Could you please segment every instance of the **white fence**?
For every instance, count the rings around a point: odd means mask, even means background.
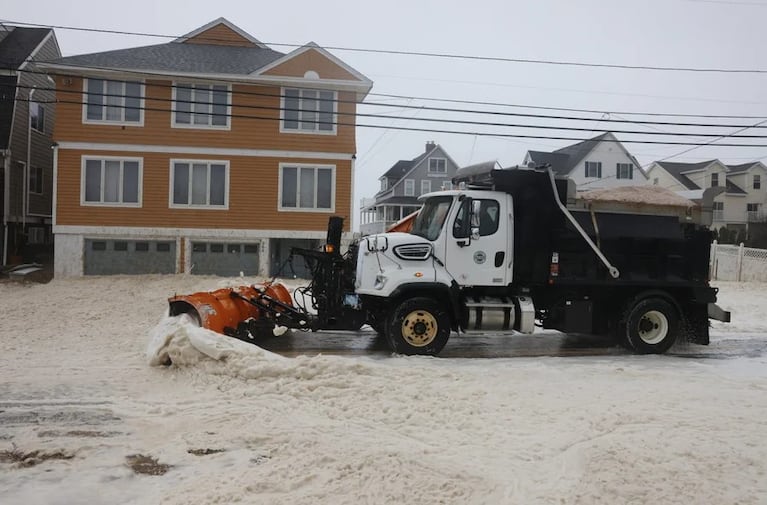
[[[710,276],[712,280],[741,281],[756,281],[767,282],[767,250],[761,249],[749,248],[742,246],[718,244],[715,240],[711,248]]]

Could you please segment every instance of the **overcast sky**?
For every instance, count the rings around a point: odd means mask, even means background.
[[[312,40],[324,47],[347,47],[627,65],[767,70],[764,48],[767,0],[538,0],[534,1],[472,0],[359,2],[342,0],[276,2],[180,0],[112,2],[85,0],[40,0],[30,3],[16,0],[2,7],[2,20],[160,34],[181,35],[222,16],[278,51],[288,52],[294,48],[276,44],[303,44]],[[654,118],[672,121],[754,124],[767,118],[767,74],[745,73],[728,74],[593,68],[362,53],[331,50],[337,56],[374,81],[373,93],[597,110],[606,114],[587,114],[390,99],[371,94],[366,101],[502,111],[638,119],[620,112],[642,112],[755,116],[751,119],[706,121],[698,118]],[[377,178],[398,160],[419,156],[428,140],[439,142],[460,166],[497,158],[503,166],[521,163],[527,149],[550,151],[573,142],[547,139],[503,139],[477,136],[358,128],[355,199],[373,195],[378,189]],[[430,117],[562,126],[562,121],[535,119],[440,114],[423,110],[361,106],[359,112],[414,117],[410,120],[361,120],[357,122],[415,127],[586,138],[611,129],[732,134],[737,128],[708,129],[653,125],[625,125],[603,122],[570,122],[566,125],[594,129],[586,132],[576,132],[426,123],[418,120]],[[162,43],[168,39],[56,30],[63,55],[70,55]],[[734,164],[767,157],[767,148],[702,147],[671,159],[675,161],[699,161],[715,157]],[[684,146],[626,144],[642,165],[691,149]],[[650,136],[616,134],[619,139],[658,139]],[[751,129],[742,133],[767,134],[767,129]],[[767,144],[764,140],[750,139],[750,143]]]

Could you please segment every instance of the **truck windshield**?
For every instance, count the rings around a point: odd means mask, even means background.
[[[439,236],[452,202],[453,198],[449,196],[430,197],[425,203],[418,215],[414,223],[411,233],[425,238],[431,241],[436,240]]]

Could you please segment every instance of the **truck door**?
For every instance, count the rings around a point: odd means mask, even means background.
[[[446,258],[445,267],[460,285],[483,286],[502,286],[511,281],[511,219],[509,201],[510,195],[496,194],[492,196],[471,198],[467,197],[462,200],[451,225],[447,230]]]

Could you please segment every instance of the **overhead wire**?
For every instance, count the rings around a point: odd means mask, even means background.
[[[356,100],[345,99],[336,97],[333,101],[340,103],[353,103],[362,106],[371,106],[441,112],[497,116],[518,117],[555,120],[595,122],[599,123],[604,122],[619,124],[654,125],[685,127],[716,128],[751,128],[751,125],[722,123],[657,121],[653,120],[636,120],[604,118],[604,114],[619,114],[608,112],[599,112],[603,116],[597,118],[560,115],[534,114],[511,112],[463,109],[387,103],[367,102],[360,102]],[[285,98],[282,93],[236,90],[231,90],[230,93],[244,96],[255,96]],[[58,76],[67,76],[70,75],[62,72],[46,72],[37,70],[25,69],[21,72]],[[138,75],[146,77],[157,77],[157,75],[144,71],[122,71],[131,75]],[[158,87],[177,88],[178,84],[168,84],[152,83],[152,86]],[[103,67],[88,67],[82,66],[83,69],[108,70]],[[765,116],[759,116],[752,119],[767,119]],[[4,69],[0,61],[0,70]],[[317,89],[315,88],[300,88],[304,89]],[[571,128],[561,128],[566,130]],[[488,121],[486,124],[491,125]]]
[[[385,49],[359,48],[343,46],[323,46],[323,49],[371,54],[383,54],[413,56],[447,59],[457,59],[475,61],[484,61],[578,67],[632,70],[686,72],[737,74],[767,74],[767,69],[731,69],[717,68],[646,65],[636,65],[567,61],[525,58],[519,58],[420,51],[412,51]],[[39,27],[53,29],[68,30],[171,39],[182,39],[187,36],[176,36],[152,33],[148,33],[69,26],[65,25],[48,25],[5,20],[5,24]],[[298,44],[274,42],[263,42],[261,44],[282,47],[304,48],[305,44]],[[203,40],[216,41],[222,40],[207,36]]]

